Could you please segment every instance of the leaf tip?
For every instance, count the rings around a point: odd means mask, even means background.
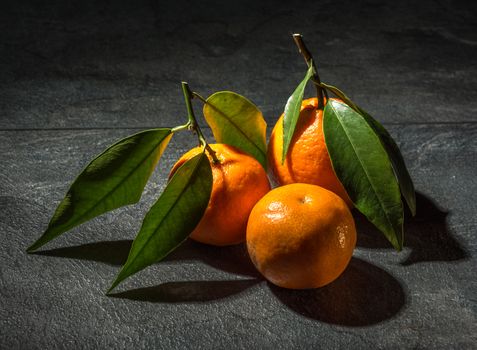
[[[32,253],[40,248],[55,238],[55,236],[51,237],[52,231],[50,226],[48,226],[48,227],[44,233],[26,249],[27,254],[28,253]]]
[[[123,266],[117,275],[113,282],[109,288],[106,292],[106,295],[110,295],[113,290],[114,289],[127,278],[132,274],[127,272],[127,270],[129,262],[129,258],[128,256],[128,260]]]
[[[415,217],[417,212],[416,199],[415,192],[414,195],[411,201],[409,202],[408,200],[408,207],[410,210],[412,217]]]
[[[396,234],[396,239],[391,242],[397,252],[401,252],[403,248],[404,242],[404,233],[402,228],[401,227],[400,234]]]
[[[32,253],[38,249],[44,244],[39,241],[41,240],[38,240],[36,241],[28,247],[27,246],[26,252],[28,253]]]
[[[107,296],[109,296],[113,293],[111,293],[118,285],[122,280],[121,278],[120,280],[120,276],[118,276],[111,285],[108,289],[105,294]]]

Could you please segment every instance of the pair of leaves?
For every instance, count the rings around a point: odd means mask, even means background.
[[[401,194],[405,199],[413,216],[416,210],[414,186],[407,170],[402,156],[397,145],[385,128],[378,122],[355,104],[340,90],[330,85],[322,83],[321,86],[336,94],[343,102],[332,99],[328,100],[324,110],[323,119],[323,131],[326,144],[335,173],[342,183],[356,207],[362,213],[380,230],[398,251],[402,249],[403,243],[403,208],[401,198]],[[282,162],[285,157],[298,119],[305,86],[311,77],[312,69],[311,64],[304,79],[300,84],[289,99],[285,108],[283,141],[284,151]]]
[[[80,224],[104,213],[120,207],[138,202],[149,178],[173,135],[171,129],[164,128],[144,131],[121,140],[111,146],[90,162],[73,183],[56,210],[44,234],[27,249],[30,253],[67,231]],[[133,243],[128,259],[114,283],[113,287],[124,279],[165,256],[185,239],[199,222],[208,204],[212,185],[212,177],[210,165],[205,154],[201,153],[184,164],[173,177],[160,197],[145,217],[142,227]]]
[[[30,253],[53,239],[75,227],[97,216],[120,207],[138,202],[149,178],[173,135],[173,128],[160,128],[141,132],[121,140],[111,146],[95,158],[82,172],[73,183],[52,218],[45,233],[27,249]],[[161,196],[151,208],[144,219],[142,226],[133,243],[128,258],[111,287],[110,291],[126,278],[166,256],[186,239],[200,221],[208,204],[212,187],[212,173],[206,154],[202,153],[183,164],[169,182]],[[217,141],[233,145],[252,155],[265,167],[266,147],[265,140],[266,124],[259,109],[247,99],[232,92],[224,91],[210,95],[204,107],[204,114],[211,127]]]

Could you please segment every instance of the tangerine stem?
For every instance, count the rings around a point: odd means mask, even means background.
[[[190,89],[187,82],[183,82],[181,83],[186,105],[188,116],[188,128],[197,134],[199,142],[207,151],[211,156],[214,163],[218,163],[219,161],[214,150],[210,146],[207,142],[203,134],[201,129],[198,124],[195,116],[191,102],[194,94]]]
[[[306,63],[308,67],[313,66],[314,73],[312,78],[315,83],[315,85],[317,92],[318,105],[318,109],[324,109],[324,96],[328,97],[327,96],[327,92],[321,86],[321,80],[318,73],[315,63],[311,54],[304,42],[301,34],[295,33],[297,34],[293,34],[293,38],[300,52],[304,58]]]

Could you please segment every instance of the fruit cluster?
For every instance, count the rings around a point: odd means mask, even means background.
[[[143,131],[119,141],[92,160],[73,183],[55,212],[45,232],[27,251],[32,252],[67,231],[101,214],[138,201],[148,180],[172,137],[179,132],[191,130],[197,134],[199,146],[187,152],[174,164],[163,192],[148,212],[132,245],[128,258],[108,292],[129,276],[162,259],[188,238],[207,244],[220,246],[246,243],[251,260],[264,277],[278,286],[294,289],[317,288],[332,282],[344,271],[350,260],[356,243],[356,230],[351,210],[356,209],[366,216],[386,237],[398,251],[403,245],[403,197],[411,212],[415,214],[415,196],[413,184],[398,147],[385,128],[348,98],[341,90],[320,81],[314,62],[300,35],[293,37],[308,66],[305,77],[287,101],[284,112],[274,127],[267,146],[265,121],[259,109],[249,99],[229,91],[217,92],[206,98],[190,90],[187,82],[182,84],[188,116],[188,123],[172,128],[160,128]],[[203,102],[203,114],[217,142],[209,145],[199,126],[191,104],[195,98]],[[315,86],[317,94],[315,98],[303,99],[305,88],[310,81]],[[275,188],[271,189],[267,169]],[[329,99],[328,92],[338,97]]]

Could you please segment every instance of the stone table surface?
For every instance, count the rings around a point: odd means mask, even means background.
[[[134,348],[185,349],[394,348],[477,349],[477,266],[476,262],[477,160],[477,4],[466,1],[315,1],[291,2],[255,1],[230,2],[218,1],[62,1],[43,2],[29,1],[1,1],[0,10],[0,349],[111,349]],[[217,249],[189,241],[164,260],[129,278],[111,298],[104,293],[126,258],[144,214],[163,189],[167,171],[180,154],[193,145],[194,139],[184,132],[173,141],[138,204],[113,211],[76,228],[31,255],[24,249],[43,232],[53,211],[75,177],[93,156],[119,138],[149,127],[179,125],[186,119],[179,81],[184,80],[204,96],[219,90],[232,90],[247,96],[259,106],[271,128],[283,108],[287,98],[304,75],[305,67],[290,37],[292,32],[301,32],[318,62],[322,80],[338,86],[385,125],[399,144],[417,189],[418,217],[406,221],[406,245],[399,254],[356,213],[359,236],[353,259],[343,275],[325,288],[303,291],[284,290],[267,283],[252,266],[242,245]]]

